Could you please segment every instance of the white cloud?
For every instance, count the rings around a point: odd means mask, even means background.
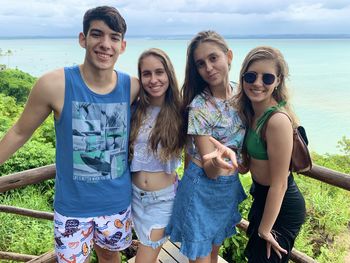
[[[345,33],[350,34],[350,4],[348,0],[267,0],[263,1],[257,0],[174,0],[170,1],[158,0],[61,0],[28,0],[24,1],[14,0],[0,0],[0,28],[1,36],[16,35],[76,35],[82,28],[82,18],[85,11],[98,5],[111,5],[117,7],[128,23],[128,35],[167,34],[192,34],[204,29],[210,28],[225,34],[260,34],[313,33],[317,34],[336,33]]]

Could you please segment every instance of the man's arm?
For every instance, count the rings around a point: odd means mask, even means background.
[[[130,90],[131,88],[130,95],[130,103],[131,105],[138,96],[140,88],[139,80],[137,78],[133,77],[131,77],[131,82],[130,87],[131,85]]]
[[[62,81],[63,71],[54,71],[47,74],[38,79],[38,80],[31,91],[25,107],[18,121],[14,124],[0,141],[0,164],[4,163],[9,158],[29,139],[34,132],[53,110],[57,113],[62,107],[56,107],[62,104],[62,82],[64,87],[64,83]],[[63,92],[63,100],[64,98],[64,91]]]

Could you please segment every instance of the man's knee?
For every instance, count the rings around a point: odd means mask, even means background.
[[[107,262],[112,263],[120,263],[120,256],[118,251],[112,251],[105,249],[102,248],[95,244],[94,247],[95,250],[98,258],[99,263],[103,263]]]

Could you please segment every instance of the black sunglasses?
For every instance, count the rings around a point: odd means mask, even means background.
[[[243,74],[243,78],[246,83],[252,84],[256,81],[258,74],[258,73],[251,71],[250,71]],[[268,73],[263,73],[262,76],[263,83],[266,85],[270,85],[275,82],[276,77],[274,74]]]

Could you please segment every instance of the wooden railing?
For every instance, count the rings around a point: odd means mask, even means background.
[[[55,176],[55,164],[20,172],[9,175],[0,177],[0,193],[33,184],[39,183],[48,179],[53,179]],[[312,170],[302,174],[304,175],[337,187],[350,191],[350,175],[342,173],[314,164]],[[55,256],[53,251],[48,252],[40,256],[26,255],[8,252],[0,252],[0,259],[8,259],[22,262],[39,263],[44,263],[55,262]],[[53,220],[53,213],[32,210],[10,206],[0,205],[0,212],[3,212],[43,219]],[[303,253],[293,248],[290,259],[297,263],[307,263],[316,262],[315,260]],[[237,226],[245,231],[250,223],[245,219]]]

